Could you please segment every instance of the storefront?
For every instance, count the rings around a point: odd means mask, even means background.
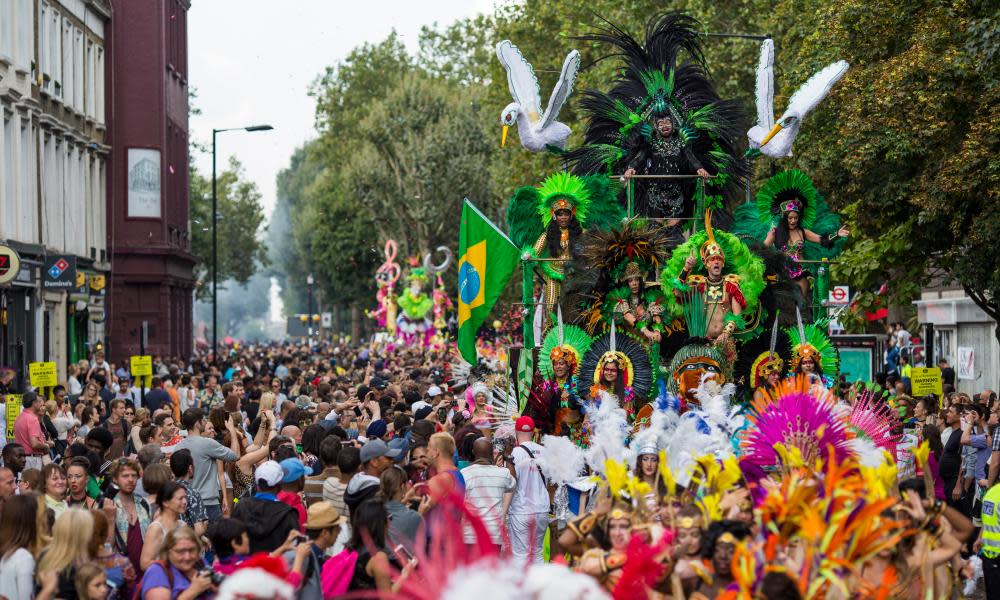
[[[37,319],[37,291],[39,283],[38,270],[42,263],[22,257],[18,274],[8,287],[0,289],[0,304],[5,305],[4,319],[0,326],[2,337],[0,341],[0,365],[9,366],[17,371],[19,388],[27,374],[27,364],[35,359],[37,352],[37,333],[40,328]]]

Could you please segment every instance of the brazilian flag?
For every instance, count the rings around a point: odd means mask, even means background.
[[[475,343],[477,330],[488,316],[516,268],[520,253],[515,244],[466,198],[463,205],[459,235],[458,316],[458,347],[462,356],[468,363],[476,364],[477,356]]]

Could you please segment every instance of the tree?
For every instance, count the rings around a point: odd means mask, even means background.
[[[246,179],[239,161],[235,157],[230,159],[229,167],[217,177],[217,195],[218,281],[234,280],[242,284],[247,283],[257,270],[269,264],[266,248],[261,239],[264,217],[260,201],[261,195],[254,183]],[[192,164],[190,168],[190,186],[192,233],[192,252],[202,260],[196,268],[196,276],[201,283],[196,296],[206,298],[211,292],[212,253],[211,181],[200,174]]]
[[[492,192],[489,179],[482,176],[482,165],[488,162],[493,148],[486,141],[480,122],[478,97],[473,90],[414,71],[400,78],[383,98],[373,102],[366,117],[358,124],[359,150],[345,168],[354,196],[384,238],[395,238],[410,254],[421,255],[440,245],[454,246],[456,242],[456,221],[464,197],[489,202]]]
[[[814,34],[805,38],[795,53],[795,65],[813,65],[833,50],[853,66],[828,99],[825,111],[805,127],[795,147],[807,158],[799,161],[836,206],[843,206],[856,238],[833,273],[862,291],[859,301],[861,309],[874,302],[873,290],[889,280],[889,302],[908,305],[929,282],[957,281],[988,314],[998,315],[1000,260],[995,253],[981,250],[995,241],[997,213],[1000,203],[1000,114],[996,63],[985,62],[998,51],[996,22],[987,27],[990,2],[924,0],[902,4],[890,1],[836,0],[803,15]]]

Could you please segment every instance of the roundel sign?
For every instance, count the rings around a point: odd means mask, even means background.
[[[5,284],[14,280],[17,276],[20,270],[20,258],[16,251],[8,246],[4,245],[0,245],[0,284]]]

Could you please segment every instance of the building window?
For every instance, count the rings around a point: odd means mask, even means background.
[[[86,45],[85,80],[86,84],[85,99],[85,114],[92,119],[95,117],[95,95],[96,73],[96,60],[93,41],[87,40]]]
[[[62,57],[60,69],[61,71],[62,95],[67,105],[72,106],[75,86],[73,78],[73,52],[72,27],[68,19],[63,19],[61,28],[62,48]]]
[[[97,123],[102,124],[105,122],[105,70],[104,51],[102,47],[98,46],[96,50],[96,114],[95,118]]]
[[[73,32],[74,38],[74,55],[73,62],[74,80],[75,84],[73,108],[79,113],[85,113],[84,93],[85,87],[84,73],[85,55],[83,32],[78,28],[74,28]]]
[[[17,1],[17,16],[18,20],[17,41],[17,54],[15,58],[15,66],[25,72],[30,72],[31,64],[34,60],[34,0],[9,0],[12,2]]]
[[[22,212],[20,237],[18,239],[29,242],[37,241],[36,218],[38,205],[37,194],[37,174],[35,128],[29,118],[21,118],[20,174],[21,192],[20,204]]]

